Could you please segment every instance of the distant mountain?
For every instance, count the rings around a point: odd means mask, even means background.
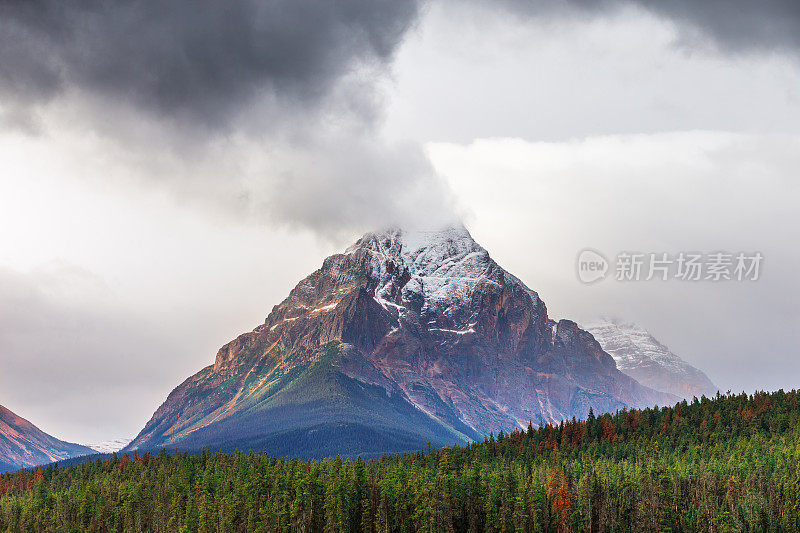
[[[0,405],[0,472],[50,463],[69,458],[97,453],[88,447],[59,440],[45,433],[26,420],[16,415]]]
[[[432,232],[395,230],[366,234],[343,253],[326,258],[321,268],[300,282],[254,331],[242,335],[220,349],[214,362],[176,388],[126,450],[170,448],[264,449],[273,454],[304,456],[375,454],[465,442],[499,432],[587,415],[590,407],[597,413],[637,406],[674,403],[678,398],[645,387],[620,371],[591,335],[569,320],[552,321],[541,298],[518,279],[501,268],[462,226]]]
[[[705,373],[691,365],[673,353],[645,329],[633,323],[628,323],[615,319],[603,318],[586,325],[586,330],[592,334],[606,352],[612,356],[620,370],[648,387],[691,400],[695,396],[699,398],[703,395],[711,397],[717,393],[718,389]]]
[[[121,450],[130,443],[132,439],[128,438],[124,438],[120,439],[113,439],[111,440],[88,444],[83,444],[98,453],[105,454],[110,454]]]

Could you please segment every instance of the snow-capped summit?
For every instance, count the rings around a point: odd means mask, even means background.
[[[539,302],[537,294],[497,265],[486,250],[475,241],[463,225],[452,225],[439,230],[395,229],[367,234],[346,250],[347,255],[360,250],[369,255],[369,264],[372,275],[378,278],[374,296],[384,306],[398,296],[402,299],[422,298],[429,310],[437,309],[454,317],[456,307],[463,307],[481,283],[491,283],[498,285],[509,283],[519,287],[531,297],[534,304]],[[391,281],[399,275],[404,284],[399,294],[393,294],[394,285]]]
[[[705,395],[709,397],[715,395],[718,389],[705,373],[691,365],[676,355],[646,330],[637,324],[611,318],[604,317],[583,325],[591,333],[607,353],[613,357],[619,370],[632,377],[646,386],[688,399]]]

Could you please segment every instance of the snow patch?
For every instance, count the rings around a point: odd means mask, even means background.
[[[469,333],[475,333],[474,327],[477,323],[470,323],[466,329],[458,330],[447,329],[441,328],[429,328],[429,331],[437,331],[451,333],[455,334],[462,335]]]
[[[272,326],[269,331],[271,331],[275,330],[278,326],[286,322],[290,322],[295,320],[299,317],[292,317],[290,318],[286,318]]]
[[[335,308],[338,303],[339,302],[335,302],[312,310],[311,313],[315,313],[324,312],[332,309]]]

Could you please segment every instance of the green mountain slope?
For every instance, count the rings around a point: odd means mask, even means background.
[[[388,452],[422,450],[430,443],[435,446],[462,444],[479,435],[462,424],[455,428],[432,418],[411,404],[401,392],[390,394],[382,387],[353,379],[344,374],[337,366],[343,357],[341,344],[332,342],[316,350],[310,363],[295,367],[248,395],[247,399],[238,404],[235,413],[216,420],[212,413],[207,417],[214,422],[185,434],[160,434],[168,449],[192,450],[206,447],[216,450],[263,450],[278,456],[318,457],[327,455],[372,456]],[[141,451],[148,446],[138,446]]]

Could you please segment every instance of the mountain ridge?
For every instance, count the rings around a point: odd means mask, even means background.
[[[51,436],[44,432],[27,420],[15,414],[0,404],[0,472],[41,465],[79,456],[94,454],[94,450],[84,446],[63,441]]]

